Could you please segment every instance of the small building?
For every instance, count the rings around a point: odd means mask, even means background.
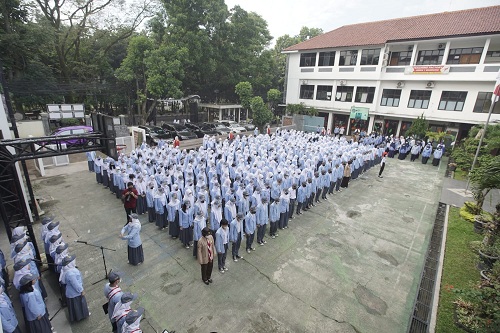
[[[218,120],[232,120],[238,122],[246,122],[249,118],[249,111],[238,104],[218,104],[204,103],[200,103],[199,106],[202,112],[207,112],[208,116],[208,122],[212,122]]]
[[[428,121],[432,131],[444,131],[463,137],[474,124],[485,123],[490,105],[496,78],[500,68],[500,6],[488,7],[348,25],[339,28],[290,47],[283,51],[287,56],[285,99],[287,104],[303,103],[319,110],[319,116],[324,117],[324,127],[332,130],[336,126],[344,126],[349,134],[355,129],[398,135],[404,135],[414,119],[423,114]],[[491,121],[500,120],[500,103],[497,104]]]

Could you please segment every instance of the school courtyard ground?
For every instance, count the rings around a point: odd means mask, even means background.
[[[43,274],[50,286],[51,314],[54,325],[59,333],[71,331],[77,333],[108,332],[112,328],[102,310],[104,281],[98,282],[105,275],[101,249],[74,241],[78,240],[116,250],[104,250],[107,267],[122,276],[121,288],[139,294],[132,307],[144,306],[146,314],[141,326],[144,332],[161,332],[165,329],[191,333],[202,332],[405,332],[408,326],[443,183],[446,164],[443,160],[439,168],[407,160],[388,159],[383,179],[377,178],[378,166],[350,183],[349,189],[334,195],[290,222],[289,229],[281,231],[276,239],[267,238],[267,244],[248,254],[242,251],[244,259],[235,263],[228,257],[228,272],[221,274],[214,268],[213,284],[207,286],[201,282],[199,265],[192,255],[192,249],[186,250],[178,240],[172,240],[166,231],[160,232],[153,223],[148,223],[146,215],[141,216],[143,245],[146,259],[138,268],[127,264],[127,245],[118,237],[125,217],[121,201],[96,182],[93,174],[86,171],[86,161],[51,170],[48,177],[33,179],[36,194],[47,200],[42,206],[46,215],[54,215],[61,223],[60,228],[83,276],[91,317],[70,327],[66,324],[64,309],[58,313],[56,279],[47,272]]]

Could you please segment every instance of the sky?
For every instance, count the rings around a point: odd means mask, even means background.
[[[297,35],[303,25],[312,28],[320,28],[327,32],[345,25],[403,17],[481,7],[500,5],[500,0],[417,0],[411,1],[405,0],[275,0],[224,0],[229,9],[237,5],[249,12],[254,11],[267,21],[269,31],[275,39],[283,35],[288,34],[292,36]]]

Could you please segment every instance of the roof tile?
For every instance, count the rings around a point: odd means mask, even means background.
[[[440,38],[457,36],[500,33],[500,6],[487,7],[456,11],[378,21],[343,26],[290,47],[283,51],[306,50],[355,46],[380,45],[389,42],[411,40]]]

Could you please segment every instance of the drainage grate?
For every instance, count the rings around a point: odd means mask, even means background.
[[[413,313],[410,319],[408,333],[425,333],[429,331],[429,327],[431,316],[436,279],[442,240],[442,236],[444,228],[446,204],[439,202],[436,217],[430,240],[430,243],[428,248],[415,302]]]

